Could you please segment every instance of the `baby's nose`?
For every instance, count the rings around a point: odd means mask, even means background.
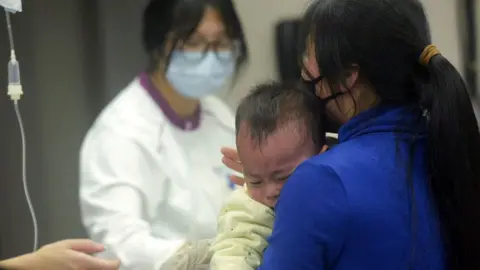
[[[277,195],[273,196],[267,196],[268,205],[272,207],[274,207],[278,200],[279,196],[280,195]]]

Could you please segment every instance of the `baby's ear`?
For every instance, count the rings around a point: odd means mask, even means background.
[[[322,153],[328,150],[328,145],[324,145],[321,150],[320,153]]]

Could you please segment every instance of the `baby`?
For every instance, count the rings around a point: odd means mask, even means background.
[[[212,270],[230,270],[257,269],[262,260],[264,250],[267,246],[267,239],[271,233],[275,214],[273,210],[285,182],[299,164],[310,157],[326,150],[325,144],[326,140],[322,122],[322,105],[314,94],[298,86],[279,83],[270,83],[257,86],[248,96],[243,99],[236,112],[236,141],[239,158],[243,166],[246,185],[234,191],[220,214],[218,222],[218,234],[210,249],[213,255],[210,265]]]

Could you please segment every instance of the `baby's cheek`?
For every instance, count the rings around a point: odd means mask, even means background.
[[[249,188],[248,191],[249,196],[256,201],[263,203],[263,202],[265,199],[264,193],[263,192],[261,188]]]

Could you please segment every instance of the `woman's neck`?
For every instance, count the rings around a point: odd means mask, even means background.
[[[342,97],[344,100],[344,104],[349,104],[343,107],[349,109],[344,111],[344,119],[343,124],[349,120],[359,114],[369,109],[374,107],[379,104],[380,98],[375,92],[372,88],[365,85],[362,85],[356,89],[353,89],[350,95],[343,95]]]
[[[150,74],[150,79],[152,83],[162,96],[168,103],[172,109],[178,116],[186,118],[190,117],[194,115],[199,105],[199,100],[187,98],[176,92],[173,88],[168,82],[162,72],[154,72]]]

